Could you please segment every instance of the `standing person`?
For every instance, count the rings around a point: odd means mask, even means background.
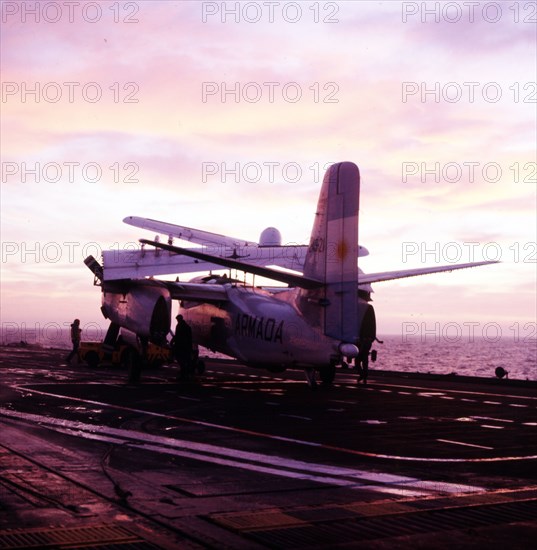
[[[191,371],[192,357],[192,333],[191,328],[180,314],[176,316],[177,322],[175,333],[172,341],[175,357],[180,367],[180,377],[183,379],[187,378]]]
[[[75,319],[71,325],[70,335],[72,344],[72,350],[65,359],[66,362],[70,363],[73,357],[78,354],[78,351],[81,339],[81,334],[82,330],[80,328],[80,319]]]
[[[364,384],[367,384],[369,355],[372,344],[374,340],[370,337],[361,337],[359,343],[359,353],[357,359],[356,359],[359,372],[358,383],[362,380]]]

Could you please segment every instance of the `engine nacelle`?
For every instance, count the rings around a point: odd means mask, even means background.
[[[162,287],[145,285],[129,285],[122,288],[112,286],[103,290],[101,311],[106,318],[122,327],[127,329],[142,337],[147,337],[151,341],[157,343],[163,343],[170,329],[171,315],[171,298],[167,289]]]

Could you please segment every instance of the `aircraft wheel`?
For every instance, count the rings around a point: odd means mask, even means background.
[[[85,356],[84,359],[90,368],[94,368],[98,366],[99,364],[99,356],[97,352],[93,351],[89,351]]]
[[[121,357],[121,362],[122,366],[128,369],[128,379],[129,383],[135,383],[139,382],[141,370],[141,359],[138,353],[132,348],[126,348]]]
[[[322,367],[320,370],[320,378],[323,384],[328,385],[332,384],[334,380],[336,371],[335,365],[328,365],[330,366]]]
[[[205,362],[202,360],[198,360],[196,366],[196,370],[199,375],[203,375],[205,371]]]
[[[317,385],[316,378],[316,372],[314,368],[305,368],[304,371],[308,385],[312,390],[316,389]]]

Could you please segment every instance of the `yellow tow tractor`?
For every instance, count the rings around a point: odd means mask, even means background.
[[[136,346],[119,338],[112,346],[108,346],[103,342],[81,342],[78,351],[79,360],[85,362],[92,368],[101,365],[121,366],[130,369],[135,364],[141,362],[141,350]],[[147,352],[147,364],[152,367],[159,367],[164,364],[173,360],[172,351],[169,347],[160,346],[149,342]]]

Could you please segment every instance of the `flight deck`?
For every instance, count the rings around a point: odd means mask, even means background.
[[[0,462],[0,548],[122,548],[389,548],[394,547],[527,548],[537,537],[537,382],[371,371],[368,384],[357,384],[355,371],[339,369],[333,386],[308,387],[300,370],[271,374],[221,360],[208,360],[205,373],[188,382],[179,382],[173,364],[142,371],[141,384],[130,384],[123,368],[65,364],[63,351],[23,347],[1,347],[0,352]]]

